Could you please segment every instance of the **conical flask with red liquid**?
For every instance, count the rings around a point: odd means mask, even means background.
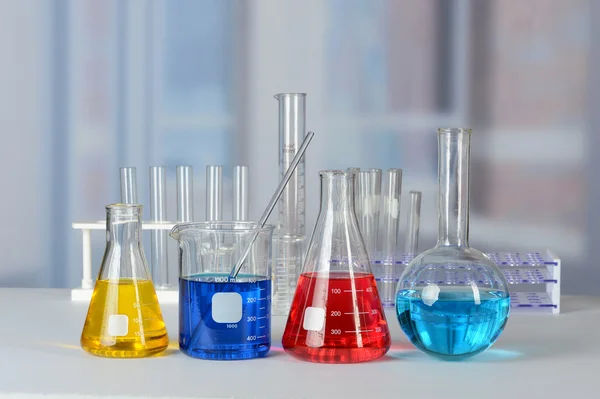
[[[321,200],[319,216],[309,244],[302,272],[300,276],[284,333],[282,343],[286,352],[303,360],[324,363],[353,363],[369,361],[381,357],[390,349],[391,341],[388,326],[363,240],[359,230],[354,208],[354,173],[350,171],[321,171]]]

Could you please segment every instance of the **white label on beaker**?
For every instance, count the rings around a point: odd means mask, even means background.
[[[108,334],[113,337],[124,336],[128,335],[128,315],[122,315],[118,314],[116,315],[110,315],[108,321]]]
[[[315,307],[306,307],[304,315],[303,328],[308,331],[319,331],[323,329],[325,318],[325,311],[323,308]]]
[[[217,293],[212,296],[212,317],[215,322],[220,323],[238,323],[242,318],[242,297],[239,293],[233,292],[228,293]]]

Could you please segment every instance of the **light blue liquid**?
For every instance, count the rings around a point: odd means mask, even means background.
[[[396,299],[396,309],[401,328],[416,347],[429,354],[448,360],[461,360],[477,354],[490,347],[497,339],[505,327],[508,318],[510,306],[510,299],[506,292],[478,290],[479,298],[475,298],[472,290],[446,291],[441,286],[442,290],[436,302],[429,305],[424,302],[415,290],[402,290],[398,292]]]

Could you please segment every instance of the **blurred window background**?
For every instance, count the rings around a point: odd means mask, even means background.
[[[600,37],[593,34],[592,15],[599,12],[591,0],[485,0],[311,0],[300,2],[289,0],[184,0],[180,1],[54,0],[45,2],[0,0],[0,53],[3,69],[0,95],[3,150],[0,158],[5,194],[0,202],[6,211],[1,243],[5,257],[0,264],[0,286],[75,287],[81,280],[81,236],[70,227],[74,220],[104,220],[104,205],[119,201],[119,166],[137,166],[139,199],[149,206],[148,166],[167,165],[169,173],[168,217],[175,218],[175,166],[190,165],[194,168],[195,219],[204,220],[206,165],[224,165],[224,218],[231,217],[231,166],[238,164],[250,165],[250,217],[259,218],[278,181],[277,101],[272,96],[280,92],[307,92],[307,128],[318,134],[307,154],[307,226],[309,235],[318,212],[318,169],[355,167],[404,169],[404,199],[411,189],[424,192],[420,250],[436,243],[437,127],[472,126],[471,245],[485,251],[532,251],[550,248],[564,259],[563,293],[595,293],[600,271],[595,265],[594,246],[600,236],[593,227],[600,219],[593,203],[600,189],[594,172],[600,165],[592,154],[600,150],[594,127],[600,124],[588,101],[600,87],[592,74]],[[93,234],[94,266],[98,268],[104,247],[104,235]],[[170,253],[174,274],[176,258],[173,242]]]

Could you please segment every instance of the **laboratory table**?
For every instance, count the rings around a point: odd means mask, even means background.
[[[87,307],[86,303],[69,301],[69,290],[0,288],[0,398],[133,398],[233,398],[455,398],[560,398],[571,397],[600,398],[600,297],[563,297],[561,315],[526,315],[513,313],[503,334],[494,346],[487,351],[469,360],[458,362],[440,361],[415,350],[402,333],[392,311],[387,314],[394,345],[385,357],[369,363],[342,365],[315,364],[296,360],[282,350],[280,341],[285,322],[285,317],[273,317],[273,349],[266,358],[240,361],[211,361],[192,359],[179,352],[177,346],[177,305],[162,305],[172,344],[164,355],[146,359],[106,359],[90,355],[79,348],[79,339]]]

